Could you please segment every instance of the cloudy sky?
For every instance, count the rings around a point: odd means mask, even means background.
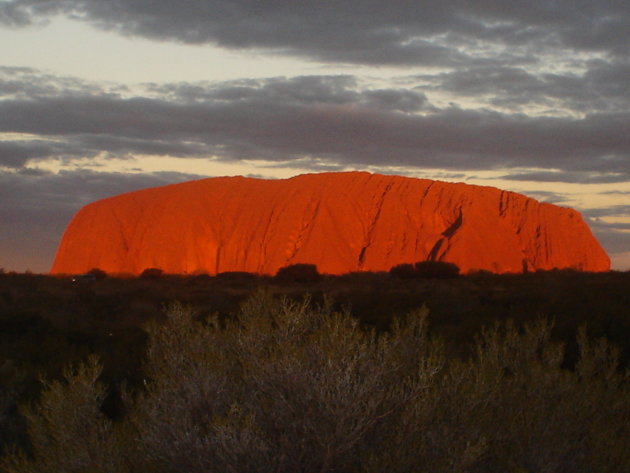
[[[96,199],[136,189],[208,176],[237,175],[282,178],[306,172],[356,169],[493,186],[520,192],[538,199],[580,210],[618,269],[630,269],[630,2],[626,0],[425,0],[347,0],[341,1],[245,0],[0,0],[0,266],[7,270],[45,272],[50,268],[59,239],[70,218],[80,207]]]

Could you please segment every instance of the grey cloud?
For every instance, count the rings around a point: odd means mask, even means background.
[[[523,172],[507,174],[499,177],[506,180],[527,181],[552,182],[592,184],[613,183],[630,182],[630,173],[599,173],[594,171],[590,172],[567,171],[567,172],[540,171],[536,172]]]
[[[428,179],[443,180],[452,181],[457,180],[462,181],[472,178],[465,173],[450,172],[438,171],[428,172],[430,171],[420,171],[413,169],[411,174],[403,172],[393,174],[406,175],[411,175],[415,177]]]
[[[27,26],[44,21],[48,16],[62,11],[63,2],[55,0],[51,1],[23,0],[13,1],[9,0],[0,4],[0,23],[8,26],[17,27]]]
[[[630,205],[615,205],[610,207],[602,208],[597,208],[585,210],[584,213],[590,217],[595,219],[603,217],[618,216],[630,216]]]
[[[609,224],[606,224],[606,226],[611,227],[618,231],[626,232],[630,232],[630,223],[613,223]],[[630,235],[627,235],[627,241],[630,242]],[[626,251],[630,246],[630,245],[626,245]]]
[[[539,201],[559,205],[563,205],[567,200],[566,196],[559,193],[547,191],[542,191],[538,190],[536,191],[528,191],[527,195]]]
[[[24,166],[28,160],[35,158],[49,157],[51,154],[51,148],[35,143],[28,143],[5,141],[0,141],[0,167],[19,168]]]
[[[612,191],[605,191],[600,194],[607,195],[630,195],[630,191],[610,190]]]
[[[205,83],[147,84],[147,89],[152,93],[172,101],[191,104],[196,103],[222,102],[229,103],[246,102],[250,104],[267,104],[276,101],[286,105],[304,106],[329,104],[336,105],[350,104],[361,105],[387,111],[413,112],[432,108],[425,94],[419,91],[404,89],[381,89],[361,90],[356,77],[339,75],[341,76],[300,76],[292,78],[281,78],[236,80],[218,84]]]
[[[12,168],[17,169],[24,168],[31,162],[39,160],[56,159],[89,158],[93,157],[101,152],[102,148],[91,146],[87,146],[78,136],[70,140],[63,140],[47,139],[44,137],[37,137],[33,139],[27,139],[20,141],[12,141],[6,140],[0,141],[0,167]]]
[[[58,243],[68,222],[80,207],[95,200],[141,188],[163,185],[202,177],[190,174],[168,173],[142,174],[125,174],[84,171],[66,172],[54,174],[26,168],[22,172],[8,173],[0,173],[0,200],[3,204],[0,208],[0,221],[11,223],[0,227],[0,266],[20,271],[28,269],[38,272],[46,272],[50,269]]]
[[[234,103],[244,101],[255,103],[279,101],[286,105],[293,104],[301,105],[314,104],[342,104],[355,102],[359,100],[358,83],[354,77],[346,75],[337,76],[300,76],[291,78],[247,79],[236,80],[220,83],[182,83],[160,84],[147,84],[147,90],[159,96],[176,102],[187,103],[200,103],[213,101]]]
[[[626,61],[614,61],[610,62],[602,60],[593,60],[588,62],[588,69],[585,76],[589,84],[598,85],[598,91],[605,97],[613,98],[625,96],[627,98],[630,91],[630,62]]]
[[[425,94],[409,90],[399,91],[401,90],[373,90],[365,93],[367,100],[367,104],[381,110],[388,110],[406,112],[416,112],[425,109],[432,109]]]
[[[57,97],[61,95],[70,96],[83,96],[91,94],[117,96],[122,92],[126,91],[126,86],[91,83],[72,77],[62,77],[50,74],[45,74],[35,68],[0,66],[0,99],[4,100],[13,99],[37,99],[47,97]]]
[[[613,205],[613,206],[601,208],[583,209],[582,213],[596,237],[602,245],[610,254],[626,252],[630,250],[630,224],[622,222],[612,222],[601,220],[605,217],[614,217],[626,219],[630,216],[630,205]]]
[[[119,136],[109,134],[103,135],[95,135],[88,134],[76,136],[72,140],[74,147],[67,152],[66,156],[78,157],[93,156],[101,152],[109,153],[112,157],[123,158],[127,156],[131,157],[135,154],[147,154],[160,156],[183,157],[191,157],[207,155],[209,148],[201,143],[190,143],[183,139],[166,140],[158,138],[153,139]]]
[[[151,38],[197,44],[210,43],[235,48],[255,48],[331,61],[371,64],[466,64],[473,60],[468,51],[470,45],[480,42],[494,45],[503,51],[521,47],[534,51],[544,46],[564,51],[598,51],[624,57],[630,49],[630,7],[627,2],[615,0],[561,0],[553,2],[541,0],[515,0],[508,3],[491,0],[471,2],[444,0],[419,3],[404,1],[349,0],[342,2],[304,2],[233,0],[191,0],[183,4],[166,0],[121,0],[111,1],[89,0],[10,0],[0,4],[0,21],[12,25],[26,25],[52,14],[62,12],[75,18],[81,18],[103,28]]]
[[[589,114],[583,119],[563,117],[529,117],[517,114],[502,114],[485,110],[438,109],[430,105],[421,91],[366,89],[349,77],[309,77],[289,79],[282,78],[221,84],[174,84],[150,87],[153,98],[141,97],[123,98],[114,94],[82,93],[73,89],[59,95],[0,101],[0,132],[29,133],[58,144],[50,152],[71,156],[109,153],[115,156],[137,153],[148,153],[178,156],[217,156],[225,160],[266,159],[278,162],[309,158],[327,161],[331,164],[409,166],[458,170],[529,167],[552,168],[571,173],[601,173],[599,179],[613,180],[630,172],[630,138],[628,134],[629,112]],[[29,157],[16,152],[16,156],[4,158],[15,166]]]
[[[630,232],[627,224],[604,224],[600,222],[594,222],[590,221],[589,224],[596,238],[609,254],[619,253],[623,253],[628,251],[630,247]]]
[[[561,74],[535,73],[525,68],[502,65],[488,65],[481,67],[463,68],[433,76],[423,76],[418,79],[430,82],[435,90],[445,90],[465,96],[487,97],[488,105],[513,109],[537,104],[551,109],[563,108],[582,113],[591,111],[616,112],[627,110],[630,106],[630,63],[623,61],[608,61],[599,60],[588,62],[584,74],[569,73]]]

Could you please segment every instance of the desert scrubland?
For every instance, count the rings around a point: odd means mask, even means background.
[[[0,274],[0,441],[4,452],[0,469],[9,472],[53,472],[336,471],[470,471],[621,472],[630,470],[630,406],[628,367],[630,341],[630,273],[555,271],[500,276],[484,272],[462,276],[450,274],[361,273],[326,277],[305,268],[270,278],[244,273],[184,277],[148,272],[140,277],[121,278],[99,273],[83,279],[26,274]]]

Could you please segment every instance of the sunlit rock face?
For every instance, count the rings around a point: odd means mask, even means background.
[[[273,275],[280,267],[298,263],[313,263],[323,273],[338,274],[356,271],[384,271],[398,264],[429,260],[453,262],[464,272],[481,269],[499,273],[565,268],[589,271],[609,271],[610,260],[578,212],[494,188],[357,172],[301,175],[287,180],[266,180],[238,177],[211,178],[133,192],[94,202],[81,209],[70,223],[62,240],[52,269],[52,273],[81,273],[97,267],[109,273],[139,273],[148,268],[159,268],[168,273],[216,273],[234,270]]]

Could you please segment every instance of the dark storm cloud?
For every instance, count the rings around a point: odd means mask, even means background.
[[[352,77],[304,77],[238,81],[216,84],[186,84],[148,85],[146,97],[128,97],[107,92],[97,93],[87,86],[63,90],[54,95],[21,95],[0,101],[0,132],[25,134],[37,139],[9,143],[0,154],[6,165],[16,167],[32,158],[43,158],[47,146],[51,156],[71,158],[100,155],[119,157],[137,154],[201,157],[216,156],[223,160],[262,159],[281,162],[318,158],[320,165],[377,165],[408,166],[455,170],[527,168],[552,168],[564,172],[564,178],[586,182],[621,181],[630,174],[630,112],[589,114],[582,118],[560,117],[530,117],[519,114],[503,114],[486,110],[439,109],[431,105],[421,90],[365,88]]]
[[[48,271],[64,229],[74,214],[82,206],[95,200],[140,188],[157,186],[199,178],[195,175],[174,173],[134,174],[126,174],[85,171],[64,172],[56,174],[26,168],[20,172],[0,173],[0,222],[10,222],[10,224],[0,226],[0,267],[13,268],[23,271],[29,269],[40,272]]]
[[[557,0],[513,0],[509,2],[486,0],[471,2],[444,0],[417,3],[404,0],[347,0],[342,2],[227,0],[189,0],[184,3],[167,0],[9,0],[0,4],[0,21],[8,25],[20,26],[39,21],[49,15],[61,13],[90,22],[102,28],[150,38],[196,44],[212,43],[234,48],[261,48],[283,53],[325,60],[369,64],[463,64],[472,60],[467,50],[482,44],[493,44],[506,51],[521,48],[533,50],[544,45],[561,50],[596,51],[618,56],[627,55],[630,48],[630,4],[622,0]]]

